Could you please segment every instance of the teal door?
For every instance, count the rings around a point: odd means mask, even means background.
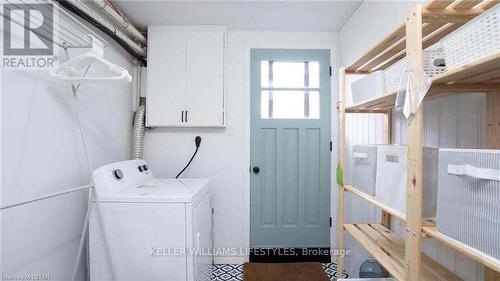
[[[278,248],[329,247],[330,235],[330,98],[330,50],[310,50],[252,49],[251,54],[251,234],[251,248],[265,247]]]

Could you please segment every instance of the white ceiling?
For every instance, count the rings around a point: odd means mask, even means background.
[[[184,1],[150,0],[146,1],[116,0],[114,2],[134,24],[144,27],[150,25],[226,25],[229,30],[256,31],[339,31],[363,0],[337,1],[268,1],[239,1],[235,0],[215,1]]]

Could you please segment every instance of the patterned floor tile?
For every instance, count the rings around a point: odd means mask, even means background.
[[[213,266],[212,281],[243,281],[243,264],[217,264]],[[337,276],[337,268],[336,263],[323,263],[322,265],[326,273],[331,280],[336,280]],[[343,279],[348,277],[346,273],[343,273]]]
[[[212,279],[212,281],[228,281],[239,280],[237,281],[243,280],[243,265],[241,264],[217,264],[213,266]]]
[[[337,267],[336,263],[322,263],[323,267],[330,280],[336,280],[337,278]],[[344,272],[342,278],[346,278],[349,276],[345,273],[347,272]]]

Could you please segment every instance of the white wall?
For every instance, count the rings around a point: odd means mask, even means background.
[[[85,161],[76,118],[72,95],[69,84],[50,77],[47,71],[13,70],[3,69],[1,73],[1,135],[2,152],[1,173],[1,205],[4,206],[90,183],[90,175]],[[86,207],[86,192],[83,191],[1,211],[1,259],[0,274],[7,276],[18,275],[47,274],[51,280],[70,281]],[[133,84],[92,84],[82,84],[79,90],[79,97],[92,165],[97,167],[111,162],[128,159],[130,155],[131,143],[131,129],[133,109]],[[124,67],[132,74],[135,66],[117,44],[113,44],[105,48],[105,58]],[[97,75],[102,74],[103,68],[93,66],[88,74]],[[70,50],[71,57],[87,50]],[[80,280],[85,280],[85,266],[80,275]],[[58,59],[64,61],[60,48]]]
[[[416,3],[423,2],[427,0],[414,1],[388,1],[372,0],[370,1],[364,1],[358,8],[340,31],[339,34],[341,53],[341,57],[342,65],[348,65],[353,62],[379,42],[386,36],[405,21],[408,12]]]
[[[485,136],[485,94],[459,94],[430,100],[425,103],[425,129],[424,144],[430,146],[479,148],[484,146]],[[351,63],[396,28],[403,23],[408,12],[417,1],[365,1],[353,15],[340,32],[339,41],[341,45],[341,59],[346,66]],[[350,153],[353,144],[383,143],[384,139],[382,133],[384,119],[380,116],[365,114],[349,114],[346,120],[347,152],[346,183],[353,177],[349,172],[350,160]],[[430,239],[426,239],[423,246],[424,252],[444,265],[465,280],[482,280],[483,273],[482,266],[459,253]],[[375,222],[380,221],[379,213],[374,214],[372,207],[358,199],[348,196],[346,200],[346,221],[355,222]],[[352,276],[357,276],[359,265],[368,254],[352,239],[347,235],[346,246],[355,250],[358,254],[346,259],[346,268]],[[395,112],[392,126],[393,136],[393,143],[406,144],[406,121],[400,113]],[[394,231],[400,234],[404,234],[404,224],[393,218],[392,223]],[[350,77],[349,82],[355,78]]]
[[[215,217],[214,238],[216,247],[230,247],[245,248],[249,246],[249,174],[250,84],[250,48],[292,48],[329,49],[336,50],[337,33],[274,32],[229,32],[227,45],[226,98],[226,121],[227,127],[223,129],[170,129],[166,128],[149,130],[146,135],[145,144],[145,159],[150,162],[155,174],[162,177],[174,177],[183,167],[189,159],[194,149],[194,136],[199,135],[203,138],[197,157],[183,176],[188,177],[207,177],[211,179],[214,196]],[[246,255],[241,257],[217,258],[216,262],[232,262],[239,263],[247,259]],[[336,78],[332,82],[332,104],[336,103]],[[337,131],[336,111],[332,109],[333,123],[333,133]],[[336,53],[332,52],[332,63],[336,63]],[[333,157],[332,163],[337,163],[336,153],[332,153]]]

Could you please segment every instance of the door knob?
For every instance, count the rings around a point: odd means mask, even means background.
[[[256,174],[258,174],[260,171],[260,167],[256,166],[255,165],[252,169],[252,171]]]

